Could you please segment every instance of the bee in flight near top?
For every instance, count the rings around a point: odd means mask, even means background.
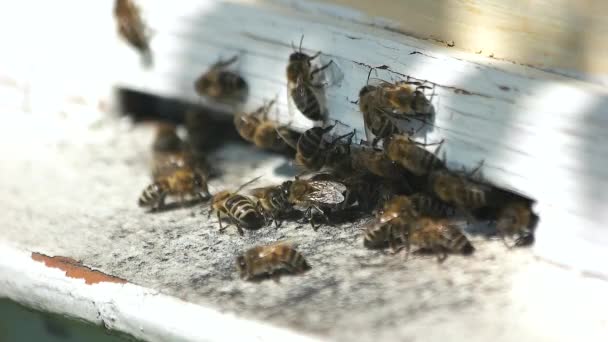
[[[318,83],[314,83],[315,75],[329,67],[333,62],[333,60],[320,67],[313,67],[311,61],[318,57],[322,52],[318,52],[311,56],[302,52],[302,43],[304,36],[302,36],[300,42],[299,48],[297,50],[293,47],[295,51],[289,56],[289,62],[286,70],[288,85],[288,94],[300,112],[312,121],[324,121],[325,111],[319,98],[318,90],[324,87],[324,84]]]
[[[152,62],[152,55],[149,44],[149,31],[141,15],[139,8],[133,0],[115,0],[114,15],[116,20],[118,33],[124,39],[141,54],[142,62],[146,67],[151,66]]]
[[[195,81],[194,87],[198,95],[208,97],[218,101],[226,101],[228,102],[244,100],[247,94],[248,88],[247,82],[237,73],[228,69],[229,66],[233,64],[238,60],[238,55],[226,60],[220,60],[214,64]]]

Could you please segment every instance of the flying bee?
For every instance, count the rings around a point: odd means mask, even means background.
[[[243,228],[250,230],[256,230],[262,227],[265,223],[265,217],[258,209],[255,202],[250,198],[246,196],[238,194],[241,189],[247,185],[257,180],[259,177],[247,182],[239,187],[236,191],[232,192],[227,190],[221,191],[213,196],[211,205],[212,209],[209,213],[210,216],[213,211],[216,213],[221,232],[226,228],[222,224],[222,219],[227,218],[236,226],[239,234],[244,235]]]
[[[299,139],[299,134],[291,130],[284,126],[279,126],[277,122],[268,119],[267,115],[271,107],[275,104],[274,100],[263,106],[262,106],[252,113],[239,113],[234,116],[234,124],[237,131],[242,138],[260,148],[278,151],[285,151],[289,150],[290,146],[287,142]]]
[[[345,196],[347,188],[344,184],[336,181],[324,180],[307,180],[297,179],[293,181],[285,181],[282,185],[288,191],[288,201],[296,209],[300,211],[304,211],[304,218],[310,222],[315,231],[318,227],[315,223],[315,216],[320,214],[327,223],[328,219],[323,209],[330,210],[340,208],[345,202]]]
[[[447,203],[455,206],[461,209],[465,209],[469,211],[479,209],[483,207],[495,205],[498,201],[495,197],[496,193],[491,187],[468,179],[463,175],[445,170],[437,170],[430,174],[429,181],[431,192],[441,200]]]
[[[178,196],[180,199],[180,203],[184,203],[185,196],[194,196],[206,201],[210,196],[205,177],[194,169],[189,167],[180,167],[164,175],[157,177],[154,182],[145,188],[140,197],[138,203],[140,207],[146,207],[155,210],[165,207],[165,200],[166,196]]]
[[[505,205],[499,212],[496,224],[497,230],[503,241],[507,247],[511,248],[515,246],[522,246],[532,244],[534,241],[534,230],[538,221],[538,216],[532,212],[530,204],[522,201],[514,201]],[[514,245],[509,245],[506,238],[511,236],[517,236]]]
[[[115,0],[114,15],[116,20],[118,33],[124,39],[141,54],[143,63],[146,67],[152,65],[152,56],[149,44],[149,32],[141,15],[140,10],[133,0]]]
[[[201,96],[205,96],[220,101],[243,100],[248,90],[248,86],[246,82],[239,74],[226,69],[238,60],[238,56],[235,56],[228,60],[220,60],[213,65],[195,81],[194,86],[197,93]]]
[[[409,253],[410,245],[415,245],[421,249],[431,251],[437,254],[439,263],[443,261],[447,258],[448,253],[456,253],[464,255],[469,255],[473,253],[474,248],[468,239],[458,227],[449,223],[445,220],[429,218],[430,217],[420,217],[414,223],[409,225],[405,243],[406,247],[406,253]]]
[[[251,194],[258,199],[257,206],[259,211],[263,213],[271,219],[278,228],[281,224],[281,219],[292,212],[293,208],[288,199],[289,194],[288,192],[288,188],[280,185],[278,186],[270,186],[251,190]]]
[[[274,244],[263,246],[257,246],[247,250],[245,253],[237,257],[236,262],[240,277],[245,280],[253,280],[286,272],[290,274],[296,274],[311,269],[302,254],[289,244],[284,242],[279,242]]]
[[[393,135],[384,139],[383,145],[386,156],[391,160],[397,163],[416,176],[422,176],[427,175],[433,171],[439,169],[444,169],[445,165],[443,161],[436,156],[440,147],[433,154],[421,146],[422,144],[413,141],[406,135]]]
[[[324,70],[332,64],[332,61],[318,68],[312,66],[311,61],[318,57],[322,53],[319,52],[311,56],[302,52],[302,44],[303,36],[302,36],[298,50],[294,51],[289,57],[289,61],[286,70],[289,96],[293,101],[300,112],[312,121],[320,121],[324,120],[324,110],[314,89],[322,88],[323,84],[314,84],[313,81],[316,74]]]

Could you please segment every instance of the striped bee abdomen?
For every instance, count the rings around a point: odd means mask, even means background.
[[[321,105],[314,92],[308,85],[300,84],[291,90],[291,96],[296,106],[301,113],[311,120],[318,121],[323,119]]]
[[[159,182],[156,182],[146,187],[140,196],[137,204],[141,207],[154,207],[159,205],[162,201],[165,195]]]
[[[229,214],[229,216],[236,220],[241,227],[248,229],[259,229],[264,225],[265,221],[263,216],[256,208],[254,203],[248,198],[239,194],[235,194],[226,200],[225,207]]]
[[[444,238],[442,244],[444,248],[451,252],[456,253],[460,253],[466,255],[473,254],[474,248],[466,236],[462,233],[458,227],[452,225],[448,225],[443,228],[442,237]]]

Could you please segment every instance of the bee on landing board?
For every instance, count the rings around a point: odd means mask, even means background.
[[[538,216],[532,212],[531,205],[528,203],[521,201],[512,201],[503,206],[499,212],[496,224],[498,234],[502,237],[503,241],[508,248],[530,245],[534,242],[534,230],[538,222]],[[510,238],[515,237],[515,242],[511,245],[507,242],[507,238]]]
[[[399,164],[408,171],[416,176],[423,176],[427,175],[433,171],[439,169],[445,169],[445,165],[443,161],[436,156],[440,147],[433,154],[424,148],[424,144],[418,143],[412,140],[406,135],[392,135],[384,140],[383,145],[386,156],[391,160]]]
[[[251,190],[251,194],[258,199],[257,206],[259,211],[265,215],[269,221],[274,221],[276,228],[280,226],[282,222],[281,219],[289,215],[294,211],[288,199],[289,193],[288,194],[289,189],[283,186],[279,185],[277,186],[271,186],[253,189]]]
[[[408,253],[412,244],[423,250],[430,251],[436,254],[439,262],[444,261],[447,257],[448,253],[455,253],[465,255],[469,255],[474,252],[474,248],[468,239],[457,226],[450,224],[447,220],[435,219],[427,217],[420,217],[414,223],[409,225],[405,243],[406,253]]]
[[[149,33],[145,23],[142,17],[139,9],[134,0],[115,0],[114,14],[117,25],[117,29],[120,36],[124,39],[134,48],[139,51],[142,58],[142,62],[146,67],[151,66],[152,62],[152,54],[149,45]]]
[[[165,205],[165,198],[168,196],[176,196],[180,198],[180,203],[184,203],[186,197],[195,197],[205,201],[210,197],[205,176],[201,174],[191,167],[185,166],[176,168],[171,171],[167,171],[163,174],[157,176],[154,182],[145,188],[138,201],[139,206],[149,208],[154,211],[155,210],[162,209]]]
[[[464,175],[446,170],[438,170],[431,173],[429,177],[430,190],[436,196],[444,202],[450,204],[467,211],[471,211],[488,206],[495,206],[500,202],[496,197],[497,193],[491,186],[470,180]]]
[[[237,113],[233,119],[236,130],[243,139],[256,145],[257,147],[281,152],[290,150],[290,146],[286,141],[297,141],[299,134],[284,126],[280,126],[277,122],[268,119],[268,113],[274,104],[274,99],[267,104],[262,106],[252,113]]]
[[[214,100],[223,102],[242,101],[246,97],[248,90],[247,82],[237,73],[226,69],[238,60],[238,56],[235,56],[228,60],[220,60],[213,65],[196,80],[194,84],[194,88],[198,95],[208,97]]]
[[[243,254],[237,257],[236,262],[240,277],[245,280],[254,280],[269,276],[275,276],[282,273],[295,274],[301,273],[311,268],[310,267],[303,256],[289,244],[284,242],[279,242],[274,244],[263,246],[257,246],[248,250]]]
[[[241,189],[259,179],[259,177],[245,183],[233,192],[226,190],[219,192],[213,196],[209,216],[214,212],[216,213],[221,232],[226,228],[222,223],[222,219],[226,218],[237,227],[237,230],[240,235],[244,234],[243,229],[254,230],[260,229],[266,222],[265,218],[251,198],[238,193]]]
[[[325,85],[313,83],[316,74],[324,70],[332,64],[332,61],[318,68],[312,66],[311,61],[318,57],[321,52],[311,56],[302,52],[302,44],[303,36],[302,36],[298,50],[294,51],[289,57],[289,61],[286,70],[288,85],[288,94],[300,112],[312,121],[324,121],[325,111],[316,93],[316,89],[320,89]]]
[[[336,181],[324,180],[309,180],[297,179],[293,181],[286,181],[281,185],[287,190],[289,203],[296,209],[304,212],[304,218],[311,223],[311,225],[316,231],[317,227],[315,218],[317,215],[321,216],[325,222],[329,221],[324,210],[340,209],[345,203],[347,187],[342,183]]]

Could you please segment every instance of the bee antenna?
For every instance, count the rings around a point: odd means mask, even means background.
[[[255,182],[261,178],[262,177],[261,175],[259,176],[254,178],[246,182],[238,187],[234,192],[235,193],[237,193],[245,187]]]
[[[369,81],[371,74],[372,71],[376,69],[372,67],[371,67],[368,73],[366,84],[367,86],[369,83]]]
[[[301,52],[302,50],[302,44],[304,36],[304,34],[302,34],[299,45],[299,51],[297,52]]]

